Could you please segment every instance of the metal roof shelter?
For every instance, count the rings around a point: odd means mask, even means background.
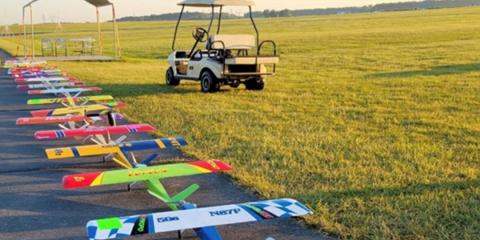
[[[178,4],[182,6],[201,7],[224,6],[251,6],[255,5],[254,1],[252,0],[186,0]]]
[[[116,19],[116,12],[114,4],[108,0],[84,0],[88,3],[92,5],[96,8],[97,24],[98,40],[100,52],[101,56],[103,53],[103,43],[101,27],[100,18],[99,8],[103,7],[112,6],[112,18],[114,38],[114,47],[115,57],[117,58],[121,57],[120,44],[118,27]],[[32,51],[32,57],[35,58],[34,30],[33,17],[33,10],[32,5],[41,0],[32,0],[23,7],[22,19],[22,23],[24,32],[24,57],[27,57],[27,39],[28,41],[27,32],[27,28],[25,22],[25,10],[29,7],[31,31]]]

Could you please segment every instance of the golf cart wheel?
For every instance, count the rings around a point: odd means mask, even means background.
[[[254,79],[246,81],[245,84],[247,90],[254,90],[259,91],[264,89],[265,85],[265,83],[263,79],[261,78],[256,78],[258,79]]]
[[[201,76],[201,88],[202,92],[207,93],[212,93],[216,92],[220,90],[220,83],[218,79],[209,71],[205,71]]]
[[[171,67],[167,70],[166,75],[166,85],[171,86],[178,86],[180,83],[180,79],[176,78],[175,79],[174,73],[172,68]]]

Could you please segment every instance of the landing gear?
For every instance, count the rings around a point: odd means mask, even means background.
[[[111,126],[116,126],[117,124],[116,125],[116,120],[115,113],[111,112],[108,112],[107,114],[108,124]]]

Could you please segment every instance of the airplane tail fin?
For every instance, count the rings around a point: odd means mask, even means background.
[[[179,193],[173,197],[172,198],[173,201],[177,203],[180,202],[184,201],[192,195],[198,190],[199,190],[200,186],[196,184],[193,184]]]

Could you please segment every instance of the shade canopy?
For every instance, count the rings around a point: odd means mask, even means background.
[[[32,4],[40,0],[33,0],[29,2],[25,5],[24,4],[24,8],[31,6]]]
[[[108,0],[84,0],[87,2],[96,7],[102,7],[106,6],[111,5],[113,4]],[[33,0],[29,2],[23,7],[27,7],[40,0]]]
[[[112,5],[112,3],[108,0],[84,0],[87,2],[91,4],[96,7],[102,7],[110,5]]]
[[[114,4],[109,0],[86,0],[84,1],[96,7],[97,21],[98,40],[100,48],[100,54],[104,53],[103,52],[103,41],[102,37],[100,20],[99,9],[100,7],[104,7],[111,6],[112,10],[112,16],[114,39],[114,49],[116,58],[121,56],[120,47],[118,28],[116,20],[116,12]],[[24,54],[27,58],[27,28],[25,24],[25,20],[26,14],[25,15],[26,8],[30,8],[30,14],[31,36],[31,40],[32,48],[31,46],[32,57],[35,58],[35,42],[34,44],[35,36],[33,18],[33,11],[32,4],[41,0],[30,0],[23,8],[23,13],[22,22],[24,33]]]
[[[222,6],[252,6],[256,3],[252,0],[185,0],[181,2],[178,4],[184,6],[201,7]]]

